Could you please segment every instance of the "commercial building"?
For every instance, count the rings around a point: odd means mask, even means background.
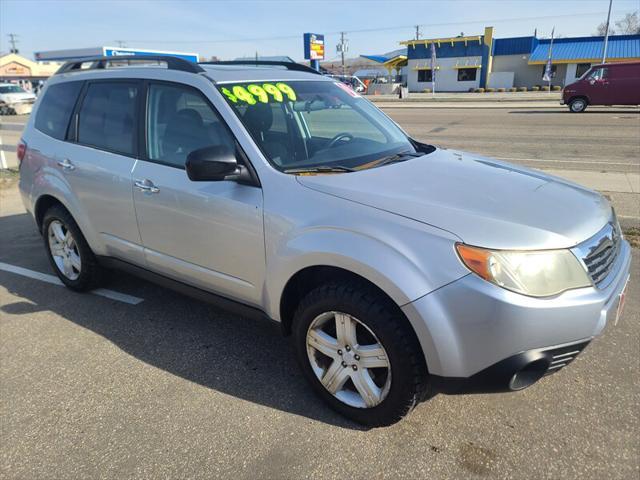
[[[486,27],[482,35],[400,41],[406,48],[406,52],[400,52],[392,57],[368,55],[364,58],[376,61],[389,71],[391,77],[395,71],[412,92],[420,92],[432,87],[431,45],[435,47],[436,57],[435,86],[438,91],[467,91],[477,88],[492,88],[533,87],[547,84],[542,78],[551,47],[551,40],[530,36],[495,39],[493,27]],[[574,81],[587,71],[591,65],[601,61],[604,47],[604,37],[554,38],[552,49],[552,85],[563,86]],[[607,52],[607,62],[640,60],[640,35],[614,35],[609,37]]]
[[[54,73],[59,68],[61,64],[57,62],[35,62],[19,55],[14,53],[11,53],[6,55],[0,56],[0,81],[29,81],[33,82],[46,79]]]
[[[87,48],[46,51],[37,52],[34,54],[36,61],[59,61],[78,60],[84,58],[103,56],[111,56],[134,55],[142,56],[157,55],[169,55],[195,62],[199,62],[199,55],[195,53],[156,50],[100,46]]]

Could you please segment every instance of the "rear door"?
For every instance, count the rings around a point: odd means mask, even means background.
[[[146,151],[136,165],[133,174],[135,207],[148,268],[169,277],[256,306],[260,306],[265,270],[265,258],[262,211],[263,201],[261,188],[232,181],[196,182],[189,180],[185,171],[185,160],[191,151],[213,145],[223,145],[236,149],[235,139],[209,100],[198,89],[178,83],[149,82],[146,95],[146,142],[140,146]]]
[[[99,253],[120,258],[140,264],[145,263],[133,205],[131,173],[137,157],[137,126],[141,97],[141,81],[127,80],[87,81],[85,85],[71,123],[69,135],[70,142],[59,153],[57,165],[71,186],[100,246]]]

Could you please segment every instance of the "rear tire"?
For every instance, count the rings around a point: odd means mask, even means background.
[[[569,104],[569,108],[572,113],[581,113],[585,111],[587,107],[588,103],[586,99],[582,98],[575,98],[571,100]]]
[[[304,297],[296,310],[293,327],[293,339],[298,361],[305,376],[317,394],[339,413],[358,423],[371,427],[386,426],[397,422],[405,416],[423,399],[427,397],[427,384],[428,374],[421,348],[413,330],[398,308],[373,288],[361,281],[329,283],[316,288]],[[353,334],[349,334],[345,325],[351,325]]]
[[[75,221],[68,211],[61,206],[55,205],[48,209],[44,215],[42,227],[45,249],[52,267],[59,278],[70,289],[81,292],[91,290],[97,287],[102,280],[103,272],[87,242]]]

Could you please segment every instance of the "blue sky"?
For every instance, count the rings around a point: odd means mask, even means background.
[[[326,33],[326,59],[338,58],[335,49],[341,31],[346,31],[350,47],[349,56],[387,52],[398,47],[398,42],[414,35],[414,25],[420,23],[424,38],[483,33],[484,25],[494,25],[496,38],[529,35],[537,28],[539,35],[549,35],[555,25],[557,34],[568,36],[588,35],[594,32],[598,24],[605,20],[609,0],[505,0],[385,1],[367,0],[265,1],[163,0],[157,1],[135,0],[0,0],[0,52],[9,50],[8,33],[19,34],[19,50],[30,58],[34,51],[112,45],[117,46],[116,40],[127,42],[125,46],[195,52],[205,57],[213,55],[226,59],[254,55],[257,50],[260,55],[288,55],[297,60],[302,60],[302,36],[304,32]],[[617,19],[638,8],[638,0],[614,0],[612,19]]]

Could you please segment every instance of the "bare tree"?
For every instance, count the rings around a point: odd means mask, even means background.
[[[607,26],[606,22],[602,22],[602,23],[598,25],[596,32],[593,34],[596,36],[605,36],[606,34]],[[615,31],[610,25],[609,30],[609,35],[615,35]]]
[[[640,34],[640,19],[637,11],[631,13],[627,13],[622,20],[616,22],[616,25],[619,30],[621,34]]]

